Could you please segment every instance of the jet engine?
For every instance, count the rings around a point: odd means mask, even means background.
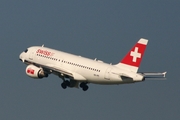
[[[28,65],[26,69],[26,74],[30,77],[35,78],[39,78],[48,77],[48,74],[44,72],[45,71],[41,68],[37,67],[33,65]]]

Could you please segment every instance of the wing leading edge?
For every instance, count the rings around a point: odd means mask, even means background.
[[[82,81],[86,81],[86,78],[85,78],[81,75],[77,73],[67,70],[63,68],[58,67],[53,65],[48,64],[44,65],[37,64],[35,65],[41,67],[46,70],[51,71],[54,73],[58,73],[60,77],[61,76],[68,76],[72,78],[74,79],[72,80]]]

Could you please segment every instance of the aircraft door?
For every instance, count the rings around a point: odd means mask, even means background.
[[[34,51],[30,51],[29,55],[29,59],[32,60],[33,60],[34,55]]]
[[[108,80],[110,80],[110,76],[111,70],[113,68],[107,68],[107,70],[106,70],[104,78]]]

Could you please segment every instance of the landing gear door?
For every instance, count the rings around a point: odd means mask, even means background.
[[[106,70],[104,78],[108,80],[110,80],[110,76],[111,70],[113,68],[107,68],[107,70]]]

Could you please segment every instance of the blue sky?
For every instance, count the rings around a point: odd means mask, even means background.
[[[179,119],[180,104],[179,87],[180,82],[178,74],[180,65],[179,64],[179,43],[180,19],[179,10],[180,2],[174,0],[170,1],[166,0],[162,1],[146,1],[140,0],[134,1],[116,0],[110,1],[106,0],[100,1],[90,0],[92,1],[70,0],[66,1],[54,0],[48,1],[34,0],[28,1],[0,0],[0,38],[1,42],[0,53],[1,57],[0,94],[0,119],[13,120],[11,119],[25,120],[74,119],[87,119],[85,120],[100,119],[107,120],[112,119],[137,120],[141,119],[152,120],[152,119],[175,120]],[[46,44],[45,46],[68,52],[90,58],[97,58],[105,62],[114,64],[119,62],[134,44],[142,37],[148,39],[149,42],[139,71],[158,72],[168,71],[167,80],[163,81],[159,80],[146,81],[141,83],[122,85],[107,86],[89,84],[90,89],[85,93],[80,89],[69,89],[63,90],[61,87],[62,80],[57,77],[52,75],[47,78],[39,80],[29,78],[25,73],[26,66],[18,60],[19,54],[29,46]]]

